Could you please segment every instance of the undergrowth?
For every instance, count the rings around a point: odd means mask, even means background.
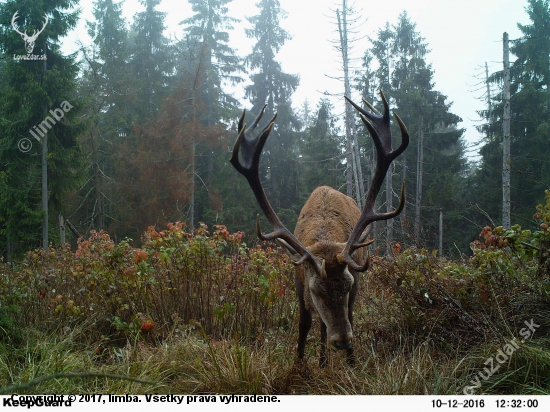
[[[550,240],[550,193],[546,204],[536,207],[540,230],[532,232],[516,226],[509,229],[485,227],[472,245],[473,257],[451,262],[427,250],[410,248],[390,258],[373,257],[372,269],[362,275],[354,312],[356,367],[348,367],[342,353],[331,353],[326,369],[318,369],[319,328],[317,319],[308,340],[305,364],[296,363],[297,315],[292,263],[271,244],[247,245],[241,232],[229,233],[224,226],[216,226],[211,234],[205,224],[190,233],[182,223],[171,224],[164,230],[148,229],[138,249],[126,241],[115,244],[105,232],[92,232],[88,239],[80,239],[76,253],[65,247],[31,251],[17,265],[0,264],[0,389],[27,382],[42,376],[77,373],[79,377],[47,380],[26,391],[30,393],[265,393],[366,394],[460,394],[476,381],[474,393],[525,394],[550,394],[550,281],[541,256],[544,243]],[[519,334],[527,321],[538,326],[489,377],[482,374],[488,360]],[[146,383],[113,378],[117,376],[136,378]]]

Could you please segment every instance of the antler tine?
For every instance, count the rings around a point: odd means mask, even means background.
[[[401,154],[407,147],[409,143],[410,138],[406,127],[404,123],[399,116],[395,113],[394,112],[394,117],[395,117],[399,125],[402,138],[402,140],[401,144],[398,149],[397,149],[393,151],[394,155],[394,159],[395,158]]]
[[[18,15],[18,11],[15,11],[17,12],[13,15],[11,23],[13,28],[15,32],[21,35],[23,35],[25,34],[20,31],[18,29],[15,25],[15,22],[19,16]]]
[[[243,128],[246,128],[246,124],[244,122],[246,113],[246,109],[244,109],[242,114],[238,122],[238,134],[240,135]]]
[[[296,251],[302,257],[294,264],[298,265],[303,263],[307,260],[314,266],[318,273],[322,276],[326,274],[323,261],[312,254],[282,223],[273,209],[265,194],[261,182],[259,174],[259,164],[262,151],[265,144],[274,125],[277,114],[275,114],[268,124],[256,138],[251,138],[251,134],[257,126],[264,113],[266,106],[265,104],[260,113],[253,122],[247,129],[244,122],[245,114],[244,110],[238,124],[238,137],[232,152],[230,162],[236,170],[246,178],[254,194],[258,204],[273,227],[274,231],[266,234],[261,231],[259,214],[257,217],[257,229],[258,237],[263,240],[271,240],[282,239]],[[242,158],[242,164],[239,158],[239,152]]]
[[[362,234],[366,227],[374,221],[386,220],[395,217],[403,210],[405,203],[405,184],[402,185],[400,203],[395,210],[385,213],[378,213],[374,211],[375,202],[389,167],[394,159],[404,151],[409,143],[409,136],[406,127],[401,119],[395,113],[394,115],[399,125],[401,133],[401,144],[396,150],[392,150],[392,140],[390,127],[389,106],[384,94],[380,90],[380,95],[385,111],[381,114],[371,105],[365,101],[372,113],[370,113],[360,107],[346,97],[347,101],[360,113],[361,119],[367,128],[373,140],[377,154],[377,160],[375,172],[365,200],[365,204],[361,215],[348,240],[341,256],[351,268],[357,271],[367,270],[369,258],[361,265],[356,263],[351,256],[355,250],[365,246],[364,240],[366,236]]]
[[[45,21],[42,28],[36,34],[36,29],[34,33],[33,34],[33,38],[34,36],[38,37],[38,35],[42,33],[47,25],[49,21],[49,19],[46,13],[44,14],[45,20]]]
[[[274,125],[277,114],[276,112],[273,117],[259,135],[256,139],[251,139],[250,135],[256,128],[265,111],[266,106],[265,104],[260,113],[248,128],[244,122],[246,111],[244,109],[238,124],[238,137],[233,149],[230,161],[233,166],[242,174],[246,177],[255,171],[258,175],[259,165],[259,159],[266,141]],[[239,160],[239,150],[242,147],[244,167]]]
[[[260,112],[251,125],[248,129],[246,129],[245,133],[249,134],[253,132],[259,123],[265,112],[266,107],[267,109],[267,103],[266,105],[265,103]],[[276,119],[277,113],[275,113],[274,116],[269,123],[273,123]]]
[[[363,98],[362,100],[365,105],[373,112],[377,115],[380,116],[381,116],[380,112],[366,100]]]
[[[367,118],[372,121],[389,121],[389,109],[387,101],[382,91],[380,91],[382,101],[384,108],[384,112],[380,113],[374,106],[364,99],[362,99],[363,103],[374,113],[370,113],[362,108],[346,96],[344,96],[347,101],[358,111]]]
[[[48,23],[49,19],[46,13],[45,15],[44,13],[45,21],[42,28],[40,30],[36,30],[36,28],[33,32],[33,35],[29,37],[35,40],[44,30]]]
[[[370,226],[367,226],[360,237],[358,242],[361,243],[365,242],[365,241],[372,230],[372,225],[368,225]]]

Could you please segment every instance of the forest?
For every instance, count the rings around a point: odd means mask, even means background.
[[[95,230],[105,230],[117,241],[128,237],[137,242],[149,225],[160,229],[169,222],[220,224],[253,236],[257,206],[245,183],[227,162],[236,136],[236,122],[242,111],[242,103],[232,90],[248,79],[244,91],[251,119],[267,103],[266,119],[277,111],[278,119],[262,160],[264,187],[286,226],[293,228],[302,205],[316,186],[330,185],[352,197],[361,205],[374,167],[373,145],[359,118],[350,111],[340,120],[328,98],[293,106],[292,96],[299,83],[299,75],[285,73],[276,55],[291,35],[280,26],[286,14],[276,2],[259,2],[257,14],[246,17],[252,27],[246,33],[254,42],[251,54],[239,57],[231,47],[230,35],[236,22],[227,15],[230,1],[190,1],[194,13],[182,21],[182,40],[175,42],[163,36],[165,15],[157,11],[158,1],[147,1],[129,24],[122,18],[122,4],[109,1],[94,2],[94,20],[86,23],[93,45],[83,46],[79,55],[64,56],[60,51],[60,41],[76,24],[79,18],[64,2],[30,2],[25,14],[38,27],[44,16],[57,11],[35,45],[34,55],[47,55],[45,62],[13,61],[12,55],[22,55],[24,44],[10,23],[19,3],[9,1],[2,5],[1,88],[0,250],[7,262],[35,247],[60,244],[60,215],[67,219],[75,231],[67,230],[67,238],[73,242]],[[384,209],[396,204],[401,183],[406,181],[407,203],[401,217],[373,229],[380,254],[390,253],[389,243],[438,249],[440,209],[444,214],[443,255],[471,254],[469,245],[486,224],[500,224],[502,210],[501,156],[502,123],[502,72],[493,73],[486,79],[493,91],[486,110],[480,113],[484,138],[477,162],[468,161],[459,117],[452,112],[451,98],[435,90],[427,40],[417,30],[405,11],[394,22],[378,29],[369,49],[364,51],[361,68],[346,75],[346,90],[358,90],[362,98],[380,108],[379,89],[390,99],[390,108],[402,118],[412,136],[410,147],[392,170],[392,187],[383,187],[377,206]],[[548,81],[546,32],[547,18],[546,2],[529,4],[531,24],[521,28],[524,37],[513,42],[510,52],[517,57],[511,69],[512,145],[511,212],[515,223],[534,228],[532,208],[542,201],[549,185],[545,153],[549,112]],[[70,112],[48,129],[45,153],[35,129],[53,111],[65,102],[71,105]],[[18,145],[32,143],[27,152]]]
[[[229,163],[243,106],[249,123],[267,105],[262,128],[276,112],[278,116],[262,155],[260,175],[266,194],[281,220],[292,231],[312,190],[326,184],[353,198],[361,208],[375,169],[376,151],[369,133],[350,105],[342,115],[329,99],[293,102],[300,75],[286,73],[276,54],[292,36],[284,27],[285,12],[277,0],[260,0],[247,16],[246,36],[254,43],[249,55],[238,55],[231,45],[232,30],[240,23],[228,14],[234,0],[188,0],[194,12],[182,20],[179,39],[166,38],[165,13],[158,11],[160,0],[140,0],[142,7],[129,22],[123,16],[121,1],[94,0],[92,20],[85,22],[92,44],[81,44],[79,53],[63,55],[61,42],[79,24],[78,0],[7,0],[0,3],[0,394],[18,391],[17,385],[46,375],[57,376],[90,371],[140,380],[108,379],[95,376],[36,384],[42,393],[175,393],[338,393],[375,394],[550,393],[549,277],[550,207],[550,1],[524,0],[529,24],[517,24],[523,36],[510,42],[510,169],[511,226],[503,223],[503,170],[504,70],[486,74],[486,109],[479,112],[482,139],[477,159],[469,159],[460,117],[453,112],[452,99],[436,89],[428,42],[405,11],[389,19],[369,40],[370,47],[362,52],[360,69],[348,70],[347,24],[357,17],[345,1],[338,6],[338,47],[342,60],[342,88],[383,111],[380,90],[387,97],[391,112],[398,113],[410,133],[410,147],[392,163],[377,199],[376,209],[387,212],[398,205],[401,185],[406,187],[405,207],[397,218],[372,224],[372,268],[362,276],[356,311],[356,343],[362,368],[346,379],[344,359],[332,354],[328,371],[313,367],[318,347],[311,343],[310,373],[296,373],[292,367],[297,329],[292,263],[274,244],[257,240],[256,215],[262,213],[246,181]],[[486,359],[517,334],[523,323],[534,320],[538,328],[499,373],[471,386]],[[337,374],[346,384],[336,385],[329,374]],[[393,136],[400,136],[398,123],[392,120]],[[235,93],[242,89],[246,103]]]

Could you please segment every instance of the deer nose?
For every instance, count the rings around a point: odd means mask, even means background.
[[[352,345],[352,340],[353,340],[352,336],[348,335],[349,336],[341,337],[335,336],[331,337],[330,342],[337,350],[342,350],[350,348]]]

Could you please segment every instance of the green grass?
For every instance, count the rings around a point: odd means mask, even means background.
[[[442,353],[426,342],[413,348],[405,344],[396,349],[374,353],[367,348],[357,348],[358,363],[353,367],[348,366],[342,353],[331,352],[326,369],[318,369],[316,351],[319,343],[312,337],[309,343],[311,354],[306,361],[308,370],[294,363],[295,336],[269,336],[262,342],[244,344],[236,339],[220,341],[206,339],[196,330],[176,331],[161,344],[153,345],[140,341],[117,347],[79,344],[77,334],[86,332],[82,330],[46,335],[25,331],[26,343],[11,354],[0,355],[0,387],[22,385],[40,377],[57,376],[28,388],[13,388],[11,392],[56,394],[65,393],[118,393],[141,394],[145,393],[232,394],[429,394],[447,395],[461,394],[478,372],[483,370],[486,359],[495,354],[498,346],[488,344],[465,355],[460,351]],[[510,357],[510,361],[476,390],[476,394],[549,394],[550,366],[550,340],[544,338],[525,343]]]

